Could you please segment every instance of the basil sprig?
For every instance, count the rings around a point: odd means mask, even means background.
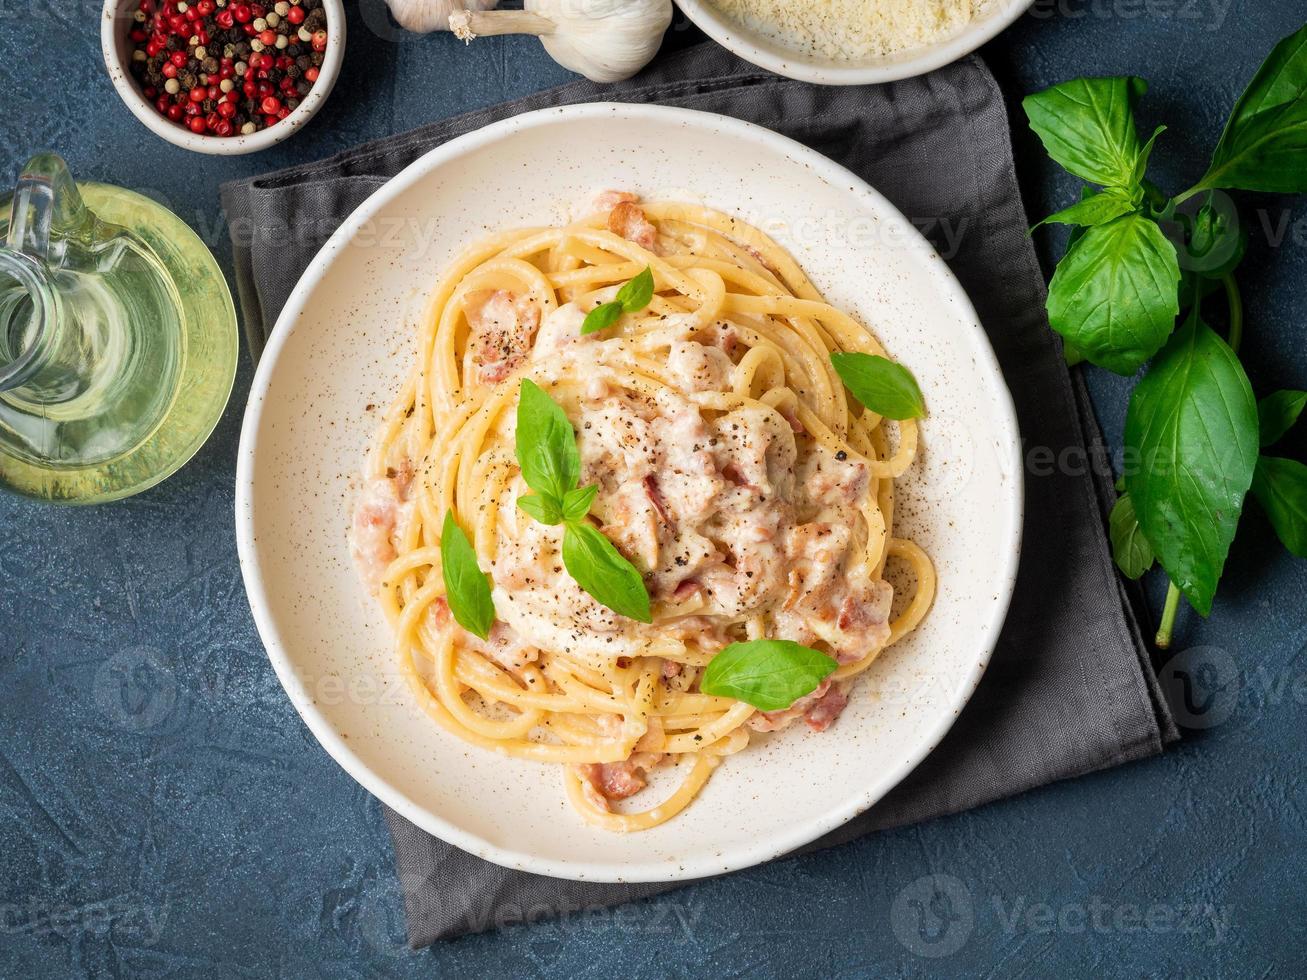
[[[635,313],[647,307],[652,299],[654,291],[654,281],[651,268],[647,266],[638,275],[623,285],[617,292],[614,300],[597,306],[587,314],[582,324],[581,333],[588,334],[601,330],[613,325],[624,313]]]
[[[706,694],[733,698],[765,711],[786,710],[799,698],[811,693],[837,668],[837,661],[824,653],[788,640],[762,639],[753,641],[732,643],[713,657],[701,678],[700,691]]]
[[[863,406],[882,416],[896,420],[902,420],[923,417],[925,413],[924,400],[916,380],[906,367],[881,356],[855,352],[837,352],[830,355],[831,362],[846,387]]]
[[[442,573],[446,589],[446,599],[453,617],[460,626],[484,640],[488,635],[496,617],[488,578],[480,569],[472,544],[450,510],[445,516],[441,536],[441,557]]]
[[[517,498],[517,506],[534,519],[546,525],[564,525],[562,555],[564,567],[579,586],[601,604],[619,614],[644,623],[652,623],[649,595],[639,572],[602,533],[586,520],[598,490],[597,485],[579,486],[580,460],[574,432],[562,408],[530,379],[522,379],[517,411],[516,451],[523,478],[534,493]]]
[[[1139,143],[1132,108],[1148,87],[1140,78],[1075,79],[1026,98],[1023,103],[1031,125],[1052,157],[1070,172],[1103,188],[1083,195],[1081,201],[1045,220],[1084,228],[1055,271],[1049,287],[1048,308],[1050,324],[1081,357],[1117,373],[1131,375],[1166,343],[1179,311],[1177,288],[1181,272],[1175,247],[1156,224],[1139,213],[1145,202],[1144,172],[1157,132],[1145,146]]]
[[[1149,157],[1161,128],[1141,144],[1132,112],[1147,86],[1136,78],[1078,79],[1058,85],[1024,100],[1029,123],[1052,158],[1086,183],[1077,202],[1044,220],[1075,226],[1050,284],[1047,306],[1051,327],[1063,337],[1068,362],[1086,361],[1126,376],[1146,369],[1130,397],[1124,439],[1129,466],[1109,525],[1116,563],[1133,578],[1159,562],[1172,581],[1156,642],[1168,646],[1181,593],[1203,616],[1209,613],[1247,493],[1251,487],[1285,545],[1296,554],[1307,552],[1307,465],[1258,453],[1285,433],[1307,404],[1307,393],[1279,392],[1257,405],[1238,355],[1243,323],[1242,297],[1232,274],[1245,255],[1246,233],[1231,200],[1211,193],[1215,188],[1307,193],[1307,25],[1277,45],[1236,103],[1204,176],[1189,189],[1171,198],[1145,178]],[[1210,328],[1206,300],[1224,292],[1227,341]]]

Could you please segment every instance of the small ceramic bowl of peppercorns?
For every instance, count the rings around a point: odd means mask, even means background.
[[[297,132],[326,100],[338,75],[345,43],[345,18],[342,0],[106,0],[102,23],[102,47],[112,82],[131,112],[154,133],[176,145],[203,153],[229,155],[249,153],[272,146]]]

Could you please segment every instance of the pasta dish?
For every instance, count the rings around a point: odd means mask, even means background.
[[[436,287],[418,334],[414,369],[386,414],[365,465],[349,538],[354,559],[393,627],[400,667],[424,708],[439,725],[473,745],[520,759],[561,764],[566,795],[585,820],[612,831],[642,831],[674,817],[694,799],[723,758],[745,749],[752,737],[800,722],[821,733],[837,721],[857,675],[922,620],[934,596],[934,567],[920,547],[894,532],[894,483],[915,459],[917,418],[902,412],[894,422],[856,397],[841,356],[903,376],[863,324],[825,302],[791,257],[760,230],[724,213],[681,203],[655,203],[610,190],[572,224],[497,233],[463,252]]]

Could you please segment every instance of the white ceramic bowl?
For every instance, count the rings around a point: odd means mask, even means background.
[[[186,127],[163,116],[144,96],[128,67],[132,46],[128,34],[133,24],[132,16],[140,0],[104,0],[101,24],[101,47],[109,75],[117,92],[134,116],[154,133],[172,144],[201,153],[217,155],[240,155],[255,152],[276,145],[298,132],[319,109],[330,94],[339,73],[346,42],[346,21],[342,0],[322,0],[327,18],[328,44],[318,78],[298,107],[278,123],[248,136],[221,137],[195,134]]]
[[[655,106],[592,104],[526,113],[449,142],[416,161],[362,204],[322,248],[292,293],[259,364],[244,421],[238,461],[236,512],[241,566],[256,623],[276,671],[298,711],[328,752],[367,789],[421,827],[461,848],[503,865],[559,877],[613,881],[688,879],[750,866],[803,845],[875,803],[937,745],[974,689],[996,642],[1016,573],[1021,521],[1021,471],[1012,402],[973,307],[943,262],[903,216],[856,176],[795,142],[753,125],[715,115]],[[618,836],[584,825],[565,800],[560,767],[504,758],[447,736],[416,705],[395,665],[389,628],[357,580],[346,544],[352,486],[374,428],[411,366],[412,323],[444,268],[464,246],[495,229],[554,223],[597,190],[616,186],[667,199],[700,201],[761,224],[786,246],[830,300],[872,326],[891,352],[915,371],[931,413],[922,426],[923,455],[903,481],[895,521],[932,553],[939,570],[939,597],[921,628],[870,667],[839,723],[823,735],[794,730],[760,739],[718,768],[701,797],[671,822],[644,833]]]
[[[924,74],[969,54],[1004,30],[1032,5],[1035,0],[993,0],[991,7],[955,34],[931,45],[905,50],[886,57],[857,60],[834,60],[788,48],[727,16],[714,5],[713,0],[676,0],[684,13],[710,37],[745,60],[775,73],[799,80],[820,84],[837,85],[877,84]]]

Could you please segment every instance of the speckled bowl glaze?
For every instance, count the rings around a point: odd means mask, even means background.
[[[757,126],[710,114],[653,106],[593,104],[528,113],[456,139],[425,155],[369,198],[322,247],[289,299],[257,370],[239,447],[236,510],[241,567],[256,621],[274,667],[298,711],[327,751],[367,789],[428,832],[498,864],[559,877],[607,881],[686,880],[750,866],[802,846],[872,805],[916,766],[946,733],[982,675],[1008,607],[1018,560],[1022,491],[1017,427],[1009,394],[971,303],[937,254],[900,213],[857,177],[805,147]],[[414,322],[443,269],[465,245],[496,229],[555,224],[604,187],[631,189],[648,196],[706,203],[761,225],[786,246],[832,302],[855,313],[917,375],[931,412],[922,425],[923,454],[902,483],[896,519],[938,564],[940,589],[933,609],[918,632],[883,655],[860,680],[846,714],[825,734],[794,730],[760,738],[720,767],[699,799],[673,821],[642,834],[614,835],[585,825],[565,801],[560,768],[497,756],[445,734],[416,704],[394,663],[389,627],[356,578],[346,544],[352,489],[373,430],[410,368]]]
[[[827,85],[877,84],[921,75],[961,58],[983,45],[1009,26],[1033,4],[1034,0],[993,0],[991,7],[957,33],[934,44],[908,49],[885,57],[854,60],[836,60],[786,47],[727,16],[710,0],[676,0],[691,21],[713,39],[743,59],[768,70],[798,80]]]
[[[181,148],[212,155],[243,155],[271,147],[291,137],[311,119],[329,96],[339,74],[346,42],[346,20],[342,0],[323,0],[329,38],[318,79],[298,107],[285,118],[274,125],[248,136],[223,137],[199,135],[161,115],[145,98],[128,68],[132,47],[128,34],[139,0],[105,0],[101,21],[101,46],[109,76],[117,92],[134,116],[156,135]]]

